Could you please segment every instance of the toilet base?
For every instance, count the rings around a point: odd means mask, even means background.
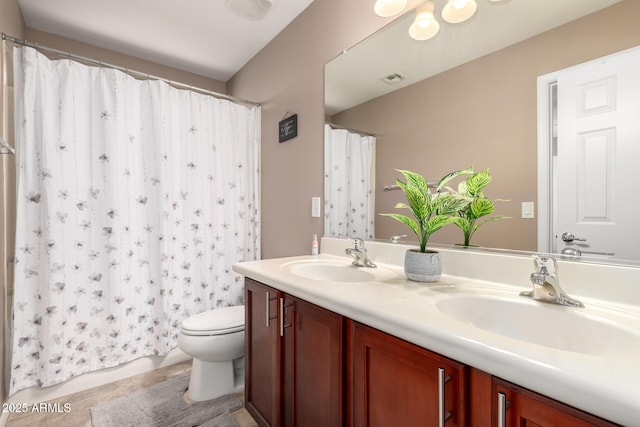
[[[234,369],[234,361],[216,362],[209,362],[193,359],[190,378],[189,387],[187,391],[188,398],[192,401],[197,402],[207,401],[226,394],[238,392],[242,390],[244,386],[244,378],[237,378],[239,373],[245,370]],[[236,360],[243,362],[244,357]]]

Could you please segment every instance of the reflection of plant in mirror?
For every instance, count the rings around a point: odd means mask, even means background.
[[[397,170],[404,175],[406,183],[398,179],[396,183],[405,194],[408,204],[398,203],[395,208],[408,208],[412,211],[414,218],[399,214],[380,214],[392,218],[408,226],[416,235],[420,244],[420,252],[426,252],[426,247],[430,236],[441,228],[458,220],[456,213],[462,211],[469,202],[466,198],[462,198],[458,194],[442,191],[446,183],[460,175],[473,173],[472,169],[451,172],[443,177],[437,185],[436,190],[432,193],[424,177],[414,172],[403,170]]]
[[[459,184],[457,194],[460,199],[466,200],[465,206],[461,209],[457,211],[457,216],[453,222],[463,231],[464,237],[464,246],[469,246],[471,238],[481,225],[491,222],[507,218],[503,216],[495,216],[478,223],[475,222],[480,218],[491,214],[495,209],[494,201],[488,199],[484,194],[484,188],[491,182],[492,178],[488,169],[473,174],[473,168],[467,169],[472,174],[467,179]],[[501,199],[497,199],[495,201],[506,201]]]

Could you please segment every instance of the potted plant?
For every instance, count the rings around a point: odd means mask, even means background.
[[[464,246],[470,246],[471,238],[481,225],[491,222],[508,218],[503,216],[494,216],[486,219],[481,222],[476,222],[481,218],[491,214],[495,209],[495,205],[493,201],[487,198],[484,193],[485,187],[491,182],[492,178],[488,169],[473,174],[473,168],[470,168],[471,174],[464,181],[459,184],[457,194],[460,198],[468,202],[460,209],[457,212],[453,222],[457,226],[463,231],[464,239]],[[501,199],[496,199],[496,201],[504,201]]]
[[[411,249],[406,252],[405,259],[405,274],[410,280],[426,282],[434,282],[438,280],[441,274],[442,268],[439,252],[426,249],[430,236],[445,226],[454,222],[458,211],[462,210],[468,201],[454,193],[442,191],[446,183],[459,175],[472,173],[474,171],[468,169],[453,172],[446,175],[438,183],[434,192],[431,191],[425,178],[417,173],[405,170],[396,170],[404,175],[406,182],[397,179],[396,183],[404,193],[408,204],[398,203],[395,208],[410,209],[414,217],[394,213],[381,215],[390,217],[408,226],[418,238],[419,250]]]

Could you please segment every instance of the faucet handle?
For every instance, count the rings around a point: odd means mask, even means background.
[[[549,275],[553,274],[557,275],[557,262],[555,258],[548,256],[542,256],[534,255],[533,259],[535,271],[540,273]]]
[[[530,274],[530,281],[535,285],[543,285],[545,280],[545,273],[541,272],[535,272]]]
[[[364,241],[360,238],[355,238],[353,239],[354,245],[354,249],[357,250],[363,250],[364,248]]]

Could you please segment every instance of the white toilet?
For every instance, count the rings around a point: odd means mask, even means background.
[[[178,338],[178,347],[185,353],[193,357],[193,361],[188,392],[189,399],[199,402],[209,400],[225,394],[241,391],[244,386],[244,350],[245,346],[244,317],[245,313],[244,306],[236,306],[215,309],[195,315],[183,320]]]

